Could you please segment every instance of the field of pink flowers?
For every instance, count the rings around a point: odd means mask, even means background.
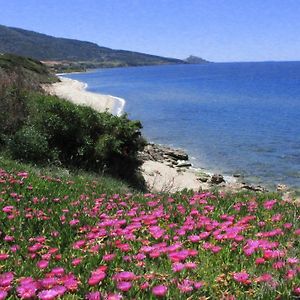
[[[180,193],[172,195],[134,194],[105,194],[98,182],[81,183],[21,172],[8,172],[0,168],[0,299],[120,299],[299,299],[300,293],[299,234],[299,208],[291,201],[283,201],[271,194],[251,194],[243,193],[227,195],[220,193]]]

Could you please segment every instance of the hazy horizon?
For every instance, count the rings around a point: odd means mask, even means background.
[[[153,6],[153,1],[123,0],[122,2],[115,0],[90,1],[77,0],[60,2],[56,0],[46,0],[42,2],[37,0],[30,0],[26,1],[16,0],[5,1],[0,0],[2,4],[0,14],[0,24],[35,31],[52,36],[82,40],[96,43],[104,47],[141,52],[161,56],[183,59],[192,54],[213,62],[300,61],[300,1],[294,0],[268,0],[262,1],[254,0],[249,3],[233,0],[191,0],[187,1],[157,0]]]

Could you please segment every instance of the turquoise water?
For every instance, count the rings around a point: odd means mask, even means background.
[[[151,141],[185,149],[191,155],[194,166],[229,175],[236,173],[242,174],[247,181],[271,186],[277,183],[283,183],[300,188],[300,62],[269,62],[267,63],[222,63],[199,65],[181,65],[107,69],[102,69],[80,74],[69,74],[68,77],[86,82],[90,91],[113,95],[126,99],[125,111],[133,119],[140,119],[144,125],[143,133]]]

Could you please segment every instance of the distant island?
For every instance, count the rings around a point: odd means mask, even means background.
[[[204,59],[197,56],[191,55],[189,57],[185,59],[185,62],[189,64],[197,64],[210,63],[212,63]]]

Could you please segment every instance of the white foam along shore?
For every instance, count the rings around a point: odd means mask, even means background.
[[[104,112],[107,111],[111,113],[119,116],[123,113],[126,102],[124,99],[117,97],[109,95],[105,95],[91,92],[87,91],[88,84],[76,80],[60,76],[64,74],[58,74],[61,81],[50,85],[44,86],[45,90],[51,94],[56,95],[78,105],[85,105],[90,107],[100,112]]]

